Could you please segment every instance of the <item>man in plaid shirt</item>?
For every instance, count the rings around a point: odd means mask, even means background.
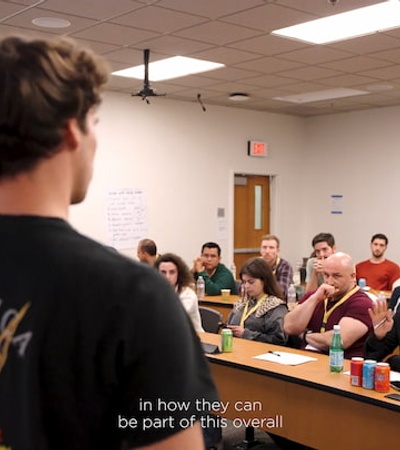
[[[274,235],[264,235],[261,239],[261,243],[260,252],[262,257],[269,265],[274,274],[277,281],[283,293],[285,300],[286,298],[289,285],[293,283],[293,269],[288,261],[279,256],[280,248],[280,241],[278,237]]]

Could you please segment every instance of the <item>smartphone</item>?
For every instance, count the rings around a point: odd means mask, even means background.
[[[400,390],[400,381],[392,381],[391,383],[390,381],[390,386],[397,390]]]
[[[395,400],[400,401],[400,394],[389,394],[384,396],[386,397],[384,398],[387,398]]]

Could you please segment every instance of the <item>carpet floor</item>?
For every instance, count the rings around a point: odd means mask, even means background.
[[[252,444],[247,444],[245,439],[246,435],[246,428],[242,427],[238,428],[234,427],[231,421],[228,421],[228,426],[223,428],[223,450],[239,450],[241,449],[246,450],[249,448],[256,450],[281,450],[268,435],[268,434],[260,430],[255,430],[254,436],[256,441]]]

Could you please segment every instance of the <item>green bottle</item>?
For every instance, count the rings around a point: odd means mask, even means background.
[[[334,332],[329,351],[329,356],[330,372],[337,373],[341,373],[343,370],[344,351],[343,344],[340,332],[340,325],[334,325],[333,329]]]

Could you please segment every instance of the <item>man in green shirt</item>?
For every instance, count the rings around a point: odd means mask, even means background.
[[[221,294],[221,289],[230,289],[232,294],[237,294],[236,284],[232,274],[226,266],[220,262],[221,260],[221,247],[216,243],[212,242],[208,242],[202,245],[201,256],[200,256],[194,260],[193,272],[196,280],[200,276],[202,276],[205,282],[205,291],[207,295],[215,296]]]

